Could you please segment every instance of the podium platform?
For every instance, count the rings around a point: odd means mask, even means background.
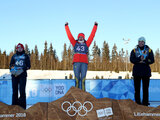
[[[27,82],[26,88],[27,108],[28,108],[34,104],[38,103],[39,102],[51,102],[63,97],[72,86],[75,86],[75,80],[73,79],[36,79],[32,80],[28,79]],[[97,79],[95,80],[91,79],[89,80],[85,80],[85,90],[97,98],[105,98],[105,97],[119,100],[122,99],[129,99],[134,100],[134,84],[132,79]],[[12,84],[11,79],[1,79],[0,82],[0,102],[7,103],[5,104],[11,105],[12,101]],[[150,81],[149,92],[149,96],[150,106],[156,107],[156,106],[160,105],[160,80],[158,79],[151,79]],[[141,96],[143,95],[141,89]]]

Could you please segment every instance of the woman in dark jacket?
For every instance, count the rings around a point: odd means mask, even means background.
[[[28,55],[26,53],[25,55],[24,46],[20,43],[19,43],[16,48],[16,54],[13,55],[10,62],[10,69],[12,76],[11,74],[12,78],[12,88],[13,92],[12,97],[12,105],[19,105],[23,108],[26,109],[26,94],[25,90],[26,84],[27,78],[26,80],[27,74],[26,70],[30,69],[31,65],[30,67],[30,59]],[[18,89],[20,93],[20,97],[18,99]]]
[[[135,49],[132,50],[130,55],[130,59],[131,63],[133,63],[134,64],[133,69],[134,84],[135,90],[135,99],[136,103],[148,106],[149,104],[148,99],[149,99],[148,95],[149,83],[151,75],[151,69],[149,65],[153,63],[154,63],[154,55],[152,51],[149,47],[150,46],[145,45],[145,41],[146,42],[144,37],[140,37],[138,40],[138,44]],[[140,98],[140,91],[141,81],[142,79],[143,87],[143,100],[141,103]]]

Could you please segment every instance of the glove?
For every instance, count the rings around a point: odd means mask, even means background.
[[[23,69],[15,67],[13,67],[14,68],[11,68],[10,72],[12,72],[10,73],[16,77],[23,73],[25,71]]]
[[[66,27],[68,24],[68,22],[66,22],[65,25]]]
[[[150,64],[148,63],[152,60],[148,59],[148,58],[147,56],[146,59],[143,61],[147,64]]]
[[[95,22],[95,25],[98,26],[98,24],[99,23]]]

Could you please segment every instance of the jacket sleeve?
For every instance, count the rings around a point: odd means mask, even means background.
[[[152,50],[150,48],[149,53],[149,55],[147,59],[145,60],[146,64],[153,64],[154,62],[154,55]]]
[[[132,50],[130,55],[130,59],[131,63],[135,64],[140,62],[141,60],[141,58],[140,57],[136,57],[135,52],[136,51]]]
[[[71,33],[68,25],[65,25],[65,29],[68,37],[70,41],[73,46],[74,47],[76,43],[76,41],[72,35],[72,33]]]
[[[31,68],[30,60],[30,57],[26,54],[26,61],[25,59],[26,63],[26,68],[23,69],[27,70]]]
[[[97,25],[94,25],[94,26],[90,35],[87,41],[86,42],[87,46],[89,47],[90,46],[92,42],[94,37],[97,30]]]
[[[14,54],[11,59],[9,68],[10,70],[12,66],[13,68],[15,64],[14,56]]]

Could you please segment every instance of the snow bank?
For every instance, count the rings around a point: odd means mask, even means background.
[[[65,71],[61,70],[29,70],[27,71],[28,75],[28,79],[63,79],[68,78],[69,80],[69,76],[72,75],[74,79],[74,74],[72,70]],[[124,80],[128,73],[130,79],[132,77],[132,73],[130,72],[120,72],[118,73],[110,71],[88,71],[87,74],[86,79],[95,79],[96,77],[96,76],[100,78],[100,80],[103,76],[103,79],[117,79],[121,77]],[[0,69],[0,79],[11,79],[11,75],[9,71],[9,69]],[[157,72],[152,72],[152,76],[151,79],[160,79],[160,74]]]

